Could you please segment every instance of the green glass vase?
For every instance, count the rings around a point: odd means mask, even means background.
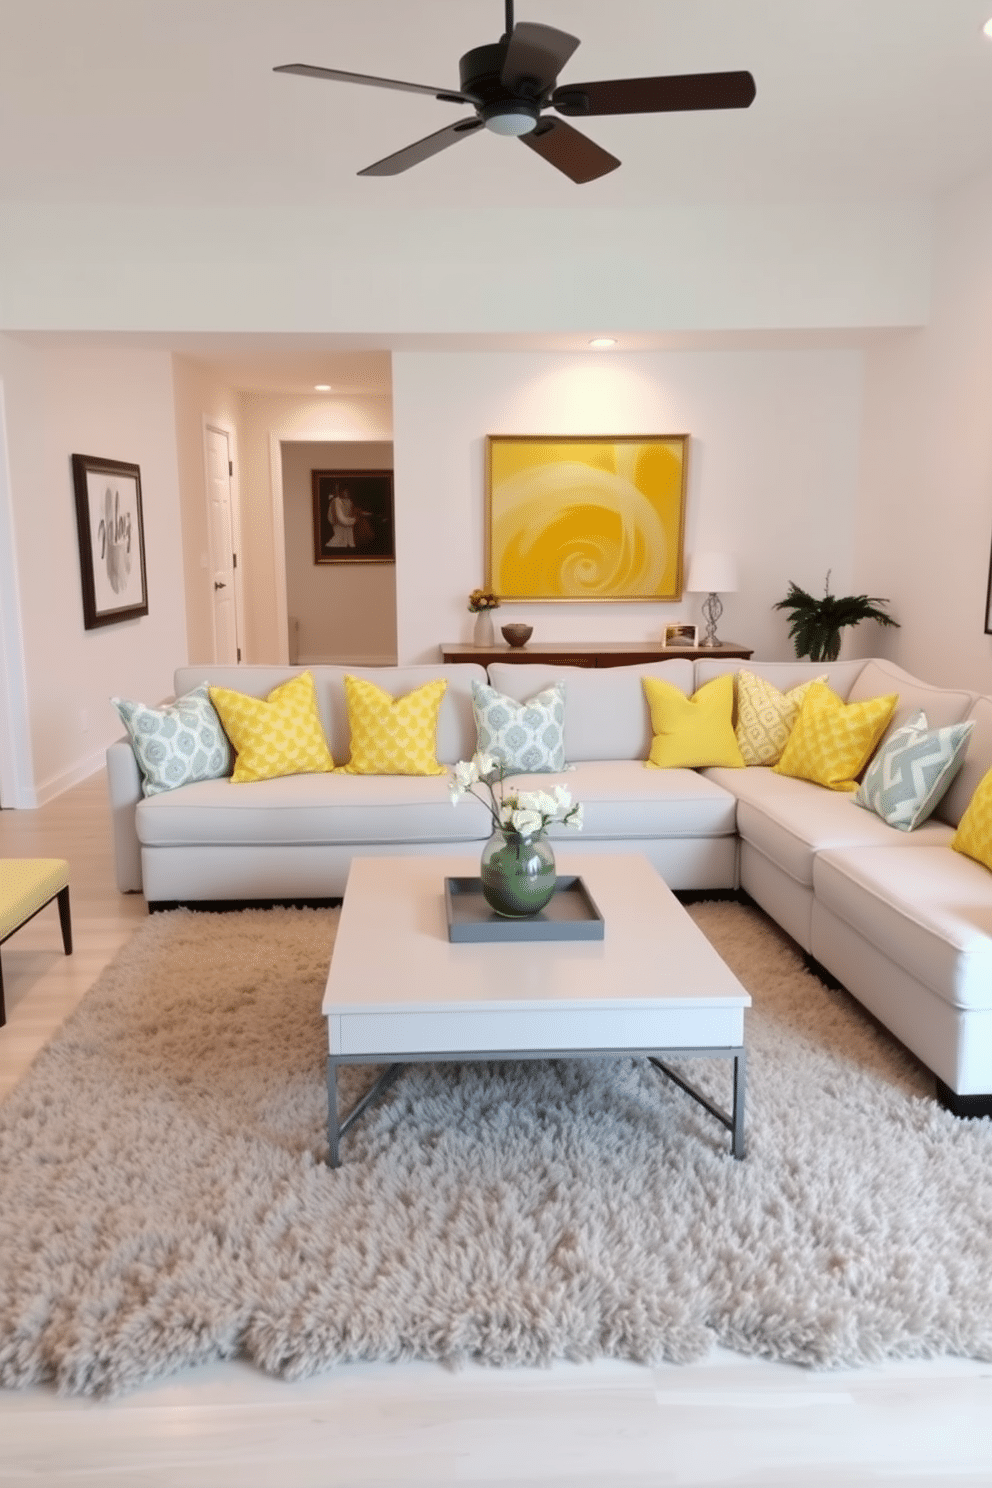
[[[482,891],[487,902],[497,914],[510,918],[522,918],[534,915],[544,908],[555,892],[557,879],[554,852],[544,835],[525,838],[509,829],[497,828],[483,850],[480,868]]]

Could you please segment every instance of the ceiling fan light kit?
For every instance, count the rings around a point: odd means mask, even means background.
[[[459,61],[460,89],[452,90],[299,63],[279,66],[273,71],[431,95],[440,102],[470,105],[475,113],[357,172],[363,176],[395,175],[411,168],[484,127],[496,134],[517,138],[578,185],[615,171],[621,161],[566,122],[565,118],[748,108],[757,93],[750,72],[722,72],[611,80],[557,86],[559,73],[579,45],[579,39],[553,27],[537,23],[514,23],[513,0],[505,0],[505,32],[499,42],[470,49]],[[543,117],[548,107],[564,118]]]

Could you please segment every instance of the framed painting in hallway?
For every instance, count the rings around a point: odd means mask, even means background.
[[[88,630],[147,615],[148,605],[140,473],[138,464],[77,454],[71,455],[80,559],[84,626]]]
[[[355,563],[393,563],[395,559],[392,471],[356,471],[312,470],[314,564]]]

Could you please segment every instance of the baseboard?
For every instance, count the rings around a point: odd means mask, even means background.
[[[45,805],[76,785],[98,773],[106,767],[106,753],[107,745],[102,745],[99,750],[88,758],[81,760],[68,769],[35,786],[36,806]]]
[[[977,1118],[992,1117],[992,1093],[966,1095],[958,1094],[938,1078],[935,1077],[937,1098],[940,1104],[954,1115],[963,1118]]]
[[[340,906],[342,901],[340,897],[319,898],[265,899],[170,901],[148,901],[148,910],[150,914],[180,909],[208,913],[226,913],[252,909],[269,909],[277,907],[326,909]]]

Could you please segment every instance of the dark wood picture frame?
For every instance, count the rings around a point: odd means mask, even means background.
[[[989,575],[987,588],[985,621],[984,630],[986,634],[992,635],[992,553],[990,553]]]
[[[88,630],[148,615],[148,604],[140,472],[138,464],[73,453],[71,458],[79,545],[84,626]]]
[[[359,563],[395,563],[393,476],[392,470],[312,470],[314,564]]]

